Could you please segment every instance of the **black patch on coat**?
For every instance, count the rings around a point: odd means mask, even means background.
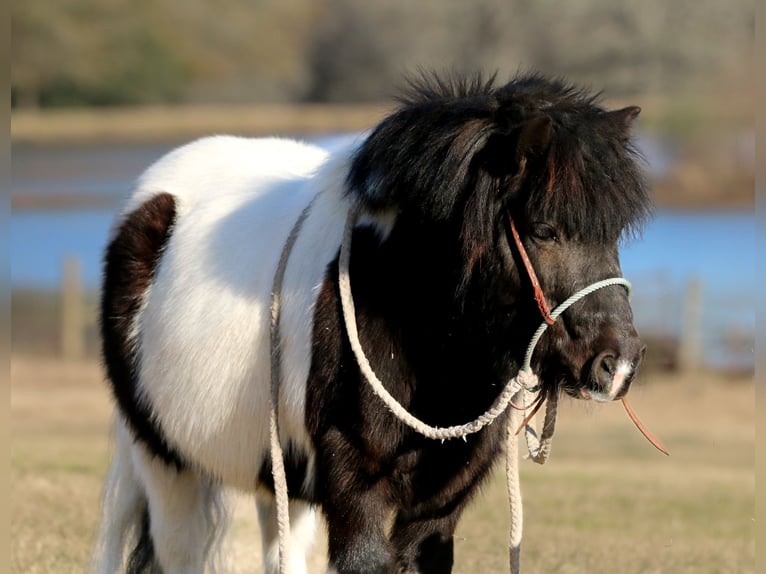
[[[492,425],[464,440],[436,441],[422,437],[399,422],[373,393],[360,375],[342,323],[335,261],[330,267],[316,306],[312,365],[308,383],[306,421],[317,451],[315,498],[322,505],[330,525],[330,557],[339,572],[388,572],[394,563],[400,568],[432,564],[434,569],[422,572],[443,572],[452,562],[452,535],[461,512],[486,477],[495,459],[502,453],[506,413]],[[459,280],[460,267],[455,265],[456,235],[440,225],[427,225],[402,215],[388,239],[382,245],[369,227],[354,232],[351,273],[361,340],[373,367],[392,395],[410,412],[433,426],[447,426],[471,421],[488,408],[517,366],[516,358],[510,350],[517,335],[505,331],[509,315],[503,313],[495,320],[479,320],[479,315],[466,320],[464,306],[474,307],[485,294],[471,288],[461,300],[455,300],[455,286]],[[392,510],[396,515],[392,533],[381,530]],[[362,569],[361,564],[379,564],[379,569]]]
[[[114,397],[134,436],[145,444],[151,453],[180,470],[184,465],[181,455],[169,445],[158,422],[154,418],[150,409],[138,396],[138,342],[130,339],[133,323],[141,307],[144,295],[153,280],[162,252],[170,236],[176,215],[175,200],[171,194],[161,193],[148,200],[125,218],[106,251],[100,313],[100,323],[102,339],[102,355]]]
[[[357,151],[347,178],[348,194],[373,216],[394,211],[397,219],[389,235],[382,240],[370,227],[358,227],[353,234],[350,273],[361,343],[375,371],[393,397],[412,414],[431,425],[442,427],[469,422],[485,411],[519,368],[530,337],[542,320],[507,235],[507,214],[511,213],[525,239],[536,224],[547,224],[569,241],[563,246],[591,254],[585,277],[564,277],[539,269],[546,285],[570,293],[574,280],[596,280],[613,271],[597,257],[615,250],[619,238],[640,228],[651,209],[649,191],[627,131],[637,108],[609,112],[598,105],[595,97],[565,83],[531,73],[496,88],[493,80],[446,81],[430,78],[415,83],[399,109],[377,126]],[[420,436],[395,418],[364,382],[348,342],[338,293],[338,259],[330,264],[315,307],[310,375],[307,382],[306,423],[317,453],[315,495],[329,523],[329,557],[339,572],[450,572],[454,530],[461,513],[503,451],[507,411],[491,425],[463,440],[436,441]],[[567,342],[565,329],[558,324],[540,348],[546,353],[554,340]],[[624,300],[621,321],[631,323],[625,293],[619,294]],[[618,294],[592,296],[589,306]],[[383,527],[392,511],[395,518],[390,532]],[[543,260],[544,246],[531,254]]]

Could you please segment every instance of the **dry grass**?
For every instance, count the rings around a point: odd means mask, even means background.
[[[526,518],[523,557],[526,572],[581,573],[754,573],[753,501],[754,389],[752,380],[728,381],[715,375],[681,380],[666,376],[649,376],[649,383],[632,392],[632,403],[643,420],[667,445],[673,455],[666,459],[643,440],[617,404],[600,407],[569,401],[562,406],[552,460],[544,467],[521,463]],[[109,459],[108,428],[111,406],[96,363],[65,365],[48,359],[14,357],[12,361],[11,526],[11,572],[84,572],[98,512],[101,484]],[[456,573],[506,572],[507,505],[502,475],[499,471],[462,520],[456,540]],[[252,503],[239,496],[228,544],[234,572],[260,571],[259,540]],[[322,547],[311,571],[322,572]]]

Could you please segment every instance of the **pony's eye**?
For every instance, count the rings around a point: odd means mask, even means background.
[[[550,242],[551,241],[556,241],[558,238],[556,231],[553,227],[547,224],[539,223],[531,225],[531,235],[536,239],[540,241]]]

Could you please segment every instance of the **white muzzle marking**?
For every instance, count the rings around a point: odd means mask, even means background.
[[[588,392],[590,398],[597,402],[609,402],[615,400],[624,386],[626,381],[633,370],[631,361],[619,360],[608,393],[593,391]]]

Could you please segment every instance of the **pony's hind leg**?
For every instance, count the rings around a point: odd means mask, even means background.
[[[315,511],[308,503],[298,500],[290,500],[289,505],[290,530],[288,568],[289,574],[307,574],[307,555],[313,543],[315,534]],[[266,574],[277,574],[279,570],[279,540],[276,505],[275,499],[272,493],[260,488],[256,496],[256,502],[261,532],[264,569]]]
[[[151,454],[139,443],[134,443],[133,460],[137,474],[140,478],[148,503],[148,512],[141,537],[149,547],[148,552],[164,574],[197,574],[216,570],[217,546],[225,518],[220,498],[220,487],[201,475],[189,469],[176,469]]]

